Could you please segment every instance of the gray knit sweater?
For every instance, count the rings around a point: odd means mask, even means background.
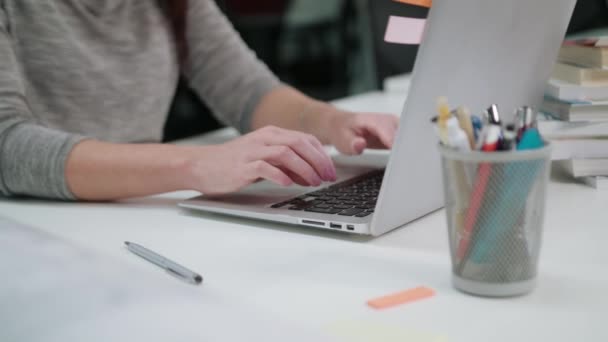
[[[113,142],[158,142],[176,86],[179,72],[176,49],[169,23],[155,0],[0,0],[0,195],[29,195],[41,197],[68,199],[74,198],[66,185],[64,170],[66,159],[73,146],[86,136]],[[244,131],[248,129],[252,112],[262,96],[278,84],[277,80],[243,43],[212,0],[190,0],[186,38],[189,49],[188,62],[183,71],[191,86],[221,120]]]

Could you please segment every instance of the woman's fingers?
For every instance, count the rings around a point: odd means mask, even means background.
[[[276,128],[270,128],[265,130],[264,135],[262,138],[265,144],[271,146],[287,146],[310,166],[311,166],[319,178],[326,181],[334,181],[336,178],[336,171],[333,162],[319,141],[313,136],[303,133]],[[300,173],[296,172],[309,182],[311,180]],[[291,171],[296,171],[290,168]]]
[[[396,133],[398,119],[394,117],[386,115],[368,115],[366,116],[362,116],[356,126],[358,131],[362,131],[378,139],[371,144],[372,141],[368,141],[369,147],[382,148],[391,148],[393,144]],[[381,146],[376,146],[378,142],[380,142]]]
[[[295,183],[301,186],[309,186],[309,183],[296,174],[285,169],[281,169],[284,173],[288,175],[293,181]]]
[[[284,145],[280,145],[276,146],[269,146],[263,147],[256,157],[265,161],[276,167],[284,169],[292,173],[297,175],[309,185],[317,186],[321,184],[323,180],[314,168],[298,154],[291,149],[291,147]]]
[[[283,186],[287,186],[292,185],[294,181],[284,172],[278,168],[265,161],[261,160],[258,160],[248,163],[246,169],[242,171],[247,175],[247,180],[249,184],[254,182],[260,179],[265,179],[271,181],[275,183]]]
[[[329,175],[330,181],[335,181],[337,176],[336,175],[336,170],[333,161],[327,152],[325,148],[317,138],[311,135],[308,135],[309,141],[317,150],[321,156],[327,160],[327,162],[330,166]]]
[[[348,155],[357,155],[362,153],[367,146],[367,142],[365,138],[358,134],[352,129],[345,129],[338,139],[335,141],[335,145],[338,150],[342,153]]]

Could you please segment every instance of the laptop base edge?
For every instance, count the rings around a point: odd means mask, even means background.
[[[197,212],[202,212],[225,215],[233,217],[238,217],[270,222],[285,223],[294,226],[307,227],[305,228],[313,227],[319,229],[359,235],[371,235],[371,216],[367,222],[361,223],[354,223],[341,221],[339,216],[331,215],[317,215],[313,218],[309,218],[287,215],[283,215],[279,213],[267,213],[237,209],[203,206],[194,200],[187,200],[178,204],[179,207],[186,210]]]

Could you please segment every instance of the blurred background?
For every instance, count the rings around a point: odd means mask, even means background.
[[[407,5],[390,0],[215,0],[245,41],[281,80],[317,99],[330,100],[382,88],[382,80],[389,76],[410,72],[413,66],[418,46],[393,44],[384,42],[384,35],[389,15],[424,18],[428,15],[428,9]],[[205,105],[181,81],[165,128],[165,142],[220,128],[221,124],[211,115]],[[571,34],[608,26],[608,0],[579,0],[567,33]]]

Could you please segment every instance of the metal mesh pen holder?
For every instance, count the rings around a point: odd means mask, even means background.
[[[542,149],[507,152],[460,152],[440,147],[442,163],[447,221],[452,264],[452,280],[455,287],[464,292],[485,296],[513,296],[528,293],[535,287],[538,260],[540,248],[547,186],[550,168],[550,147],[547,143]]]

